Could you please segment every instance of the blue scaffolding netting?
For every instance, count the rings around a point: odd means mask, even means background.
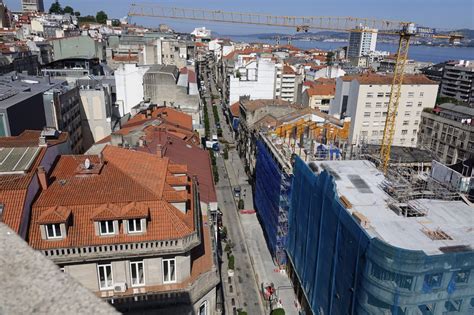
[[[278,264],[282,265],[286,265],[286,254],[285,250],[288,228],[288,222],[287,218],[289,209],[289,198],[291,186],[291,176],[283,172],[263,141],[257,140],[257,147],[256,179],[255,188],[255,205],[264,229],[269,247]]]
[[[296,275],[312,313],[319,314],[474,314],[474,260],[474,251],[470,248],[446,248],[444,254],[434,255],[427,255],[422,251],[409,250],[392,246],[377,238],[371,238],[344,207],[338,197],[333,177],[326,171],[316,175],[301,158],[296,157],[289,215],[289,227],[287,247],[288,259]]]

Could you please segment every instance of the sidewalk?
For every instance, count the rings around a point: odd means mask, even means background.
[[[243,228],[245,240],[258,284],[260,286],[262,282],[272,282],[279,295],[282,306],[285,310],[285,314],[298,314],[295,304],[295,298],[291,284],[289,279],[284,272],[280,273],[277,266],[274,264],[273,259],[267,246],[263,231],[255,213],[253,214],[239,214],[239,218]],[[252,191],[251,187],[247,182],[247,176],[241,171],[235,171],[244,169],[242,162],[235,150],[229,150],[229,159],[224,161],[230,181],[232,186],[240,185],[242,189],[242,194],[245,188],[247,190],[244,199],[245,209],[254,209]],[[267,302],[265,306],[268,310],[269,306]]]

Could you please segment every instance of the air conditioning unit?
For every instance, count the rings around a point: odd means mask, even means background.
[[[120,283],[115,283],[114,286],[114,292],[122,292],[122,293],[126,291],[127,289],[127,284],[124,282],[118,282]]]

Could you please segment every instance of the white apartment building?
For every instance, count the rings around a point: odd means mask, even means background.
[[[351,118],[351,127],[349,137],[350,143],[358,145],[363,143],[374,144],[380,144],[382,139],[390,96],[392,76],[374,75],[362,75],[358,76],[346,76],[336,79],[336,93],[334,101],[329,110],[329,115],[339,115]],[[403,83],[397,114],[393,144],[398,146],[415,147],[417,142],[417,136],[423,108],[434,108],[438,89],[438,83],[430,80],[423,75],[406,75]]]
[[[128,113],[130,113],[131,108],[139,104],[144,98],[143,80],[144,74],[151,68],[148,66],[138,66],[135,64],[120,64],[118,68],[115,72],[116,92],[117,102],[119,109],[120,115],[123,116]]]
[[[21,0],[21,7],[23,12],[44,12],[44,5],[43,0]]]
[[[277,73],[275,87],[275,98],[279,98],[286,101],[293,102],[296,100],[297,84],[297,75],[295,71],[291,66],[287,65],[277,65]]]
[[[270,56],[268,57],[263,55],[257,56],[252,54],[251,56],[247,55],[239,55],[233,72],[230,76],[229,91],[229,103],[232,104],[239,101],[240,96],[250,96],[251,99],[273,99],[275,95],[276,67],[276,63]]]
[[[377,29],[371,29],[367,27],[363,26],[359,26],[350,32],[348,50],[347,56],[349,59],[369,55],[369,53],[375,51],[376,47],[377,35]]]

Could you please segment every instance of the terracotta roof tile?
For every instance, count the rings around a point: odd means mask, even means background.
[[[32,209],[32,222],[29,234],[30,245],[36,249],[63,248],[98,245],[173,239],[184,237],[195,231],[193,193],[186,190],[182,191],[166,190],[171,188],[165,182],[172,170],[186,173],[187,167],[176,164],[170,164],[168,158],[161,158],[152,154],[107,146],[103,151],[103,160],[96,156],[62,156],[51,174],[52,182],[48,189],[42,191]],[[52,241],[42,239],[39,227],[40,223],[51,216],[52,207],[60,206],[71,210],[72,224],[68,226],[66,239]],[[139,218],[148,217],[146,233],[138,235],[124,234],[122,225],[118,235],[102,237],[95,234],[94,220],[103,220]],[[99,174],[84,175],[75,173],[76,166],[84,162],[85,158],[89,158],[93,164],[103,162],[103,166]],[[187,205],[191,207],[185,214],[166,201],[167,198],[187,201]],[[192,187],[188,181],[188,186]]]
[[[47,148],[43,146],[30,168],[25,174],[9,175],[4,175],[0,174],[0,201],[4,206],[2,217],[2,221],[6,224],[13,230],[18,233],[20,232],[20,227],[25,218],[24,211],[30,209],[24,209],[28,191],[30,185],[34,185],[36,177],[36,171],[45,156]],[[41,131],[27,130],[18,136],[10,137],[0,137],[0,147],[7,148],[14,147],[37,146]],[[68,133],[61,133],[58,139],[47,140],[48,145],[55,145],[67,141],[68,137]]]
[[[306,90],[306,92],[310,97],[313,96],[334,96],[336,87],[335,85],[329,85],[319,84],[321,85],[317,85]]]
[[[296,74],[292,67],[287,65],[284,65],[283,68],[283,74],[292,74],[292,75]]]
[[[393,80],[393,75],[366,74],[361,75],[356,75],[344,76],[340,78],[344,81],[350,81],[355,80],[359,81],[359,83],[364,85],[368,84],[391,85]],[[438,83],[429,79],[424,75],[405,75],[403,80],[403,84],[418,85],[422,85],[426,84],[431,85],[437,85]]]
[[[240,117],[240,102],[238,101],[236,102],[230,106],[230,110],[232,114],[233,117]]]
[[[69,218],[71,214],[71,210],[69,208],[62,206],[53,206],[55,207],[51,207],[42,213],[37,222],[40,224],[63,223],[66,223]]]

